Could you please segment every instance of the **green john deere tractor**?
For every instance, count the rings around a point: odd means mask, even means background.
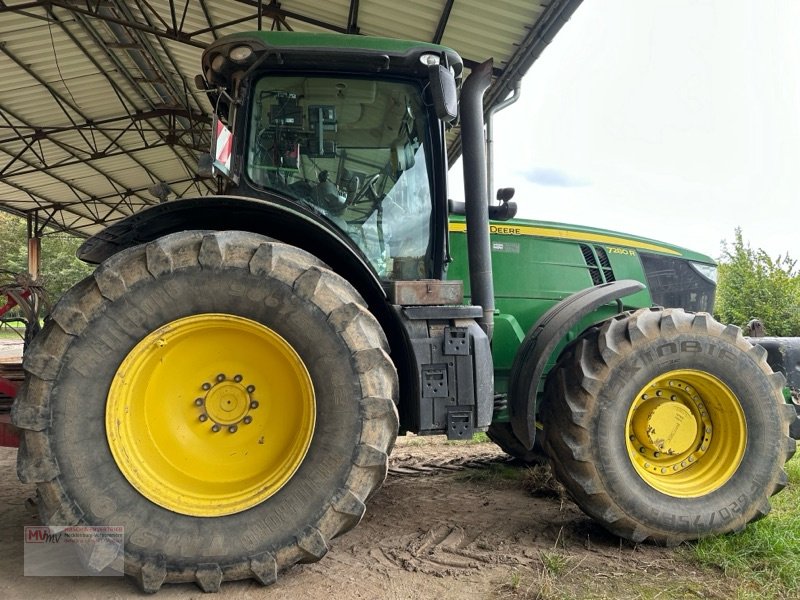
[[[36,482],[42,523],[124,526],[124,569],[151,593],[167,582],[195,581],[205,591],[217,590],[222,581],[252,578],[268,585],[289,565],[321,559],[331,539],[356,525],[387,472],[387,461],[398,431],[463,438],[485,430],[513,455],[544,453],[579,506],[612,532],[635,541],[670,543],[737,530],[770,511],[768,498],[786,484],[783,466],[796,447],[787,433],[795,412],[782,398],[783,379],[766,364],[766,351],[747,342],[736,327],[720,325],[709,316],[714,290],[712,260],[671,246],[602,231],[510,220],[510,203],[490,207],[487,194],[482,97],[491,79],[491,62],[476,66],[461,87],[462,61],[451,49],[435,45],[365,37],[258,31],[220,38],[204,52],[198,83],[216,107],[218,142],[212,153],[220,194],[159,204],[106,230],[83,244],[79,257],[99,267],[64,296],[25,356],[26,383],[13,409],[14,422],[22,431],[17,471],[24,482]],[[459,114],[467,192],[464,207],[447,204],[445,132]],[[89,562],[99,568],[115,558],[116,549],[101,545]]]

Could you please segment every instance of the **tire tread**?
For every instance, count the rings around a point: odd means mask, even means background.
[[[624,313],[588,330],[564,352],[548,377],[541,412],[545,433],[544,445],[557,478],[568,490],[582,510],[600,522],[613,533],[638,543],[649,539],[660,544],[675,544],[692,538],[688,535],[643,524],[625,513],[602,483],[597,468],[591,461],[590,441],[586,427],[597,411],[595,392],[607,379],[614,366],[639,346],[659,336],[669,337],[682,333],[702,334],[724,339],[740,348],[769,379],[777,397],[783,384],[782,375],[774,376],[766,361],[766,352],[752,347],[744,338],[739,327],[721,325],[705,313],[689,313],[679,309],[641,309],[631,313]],[[769,510],[768,497],[784,487],[787,480],[784,468],[776,468],[772,483],[743,519],[741,525],[763,517]],[[792,406],[781,412],[785,432],[796,416]],[[795,453],[795,441],[786,435],[786,461]]]
[[[186,232],[167,236],[145,245],[123,251],[107,260],[95,273],[66,292],[53,311],[53,318],[33,342],[23,365],[28,382],[13,407],[14,423],[22,429],[17,468],[22,482],[37,483],[42,521],[46,524],[63,526],[79,524],[83,518],[59,483],[59,470],[49,444],[49,402],[66,350],[88,325],[91,315],[103,312],[105,305],[119,300],[140,281],[179,269],[198,268],[212,271],[233,267],[242,268],[256,275],[268,275],[287,285],[325,314],[342,335],[357,371],[361,392],[359,412],[364,416],[345,492],[332,500],[316,522],[296,537],[294,547],[242,556],[221,567],[218,563],[198,564],[192,568],[168,563],[163,556],[151,558],[125,553],[125,568],[145,593],[155,592],[165,583],[194,581],[205,591],[216,591],[224,580],[251,578],[265,585],[276,582],[277,573],[298,561],[314,562],[326,554],[329,540],[353,528],[363,517],[365,500],[381,486],[387,474],[388,456],[395,442],[399,422],[397,410],[398,382],[385,334],[357,291],[318,259],[301,250],[248,232]]]

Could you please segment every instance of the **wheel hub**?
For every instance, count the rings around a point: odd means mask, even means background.
[[[742,410],[736,397],[724,383],[709,373],[697,370],[685,369],[669,372],[654,379],[641,390],[630,409],[627,420],[628,439],[627,444],[628,452],[635,469],[648,484],[666,494],[681,497],[696,497],[718,488],[734,473],[742,458],[746,442],[746,426]]]
[[[253,396],[256,387],[252,385],[244,385],[242,375],[237,375],[230,381],[223,373],[216,377],[216,382],[207,389],[205,395],[196,399],[194,404],[200,408],[199,421],[204,422],[211,421],[212,432],[214,425],[225,426],[230,433],[236,433],[240,424],[249,424],[253,422],[253,416],[251,412],[258,408],[258,403]],[[199,388],[205,391],[204,385]]]
[[[636,411],[633,420],[633,429],[638,442],[653,451],[672,456],[681,454],[687,451],[696,438],[697,432],[697,424],[690,409],[686,406],[679,402],[657,398],[645,401]]]

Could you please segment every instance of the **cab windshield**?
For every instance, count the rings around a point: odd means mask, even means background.
[[[432,198],[425,152],[427,117],[418,88],[406,83],[346,78],[267,76],[257,81],[251,106],[246,175],[255,186],[275,191],[325,216],[349,236],[383,279],[416,279],[425,277],[431,230]]]

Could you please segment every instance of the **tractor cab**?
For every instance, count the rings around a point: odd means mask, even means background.
[[[216,114],[225,126],[214,128],[224,136],[232,134],[232,151],[229,162],[215,161],[216,171],[224,176],[225,193],[287,202],[342,233],[359,250],[380,280],[413,280],[441,276],[442,244],[433,242],[446,231],[446,205],[444,136],[445,122],[456,116],[447,100],[456,96],[456,78],[463,66],[452,50],[427,44],[370,38],[352,38],[343,49],[341,36],[286,34],[279,32],[253,32],[211,46],[204,55],[204,85],[217,107]]]

